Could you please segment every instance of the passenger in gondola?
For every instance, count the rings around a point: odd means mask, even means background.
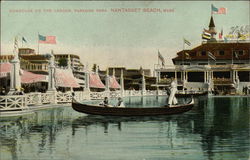
[[[120,97],[119,96],[117,106],[115,107],[125,107],[124,102],[123,104],[123,99]]]
[[[104,100],[98,105],[101,105],[105,107],[112,107],[109,105],[108,98],[109,97],[105,97]]]
[[[169,90],[170,88],[170,94],[168,98],[168,106],[170,107],[172,105],[177,105],[178,103],[177,98],[176,100],[175,94],[177,91],[177,85],[174,78],[172,78],[172,82],[171,82],[170,86]]]

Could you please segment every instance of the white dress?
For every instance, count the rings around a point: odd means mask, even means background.
[[[177,86],[174,80],[173,82],[172,80],[171,85],[171,89],[170,90],[171,92],[168,99],[168,104],[172,105],[173,104],[177,104],[178,102],[175,96],[175,94],[177,91]]]
[[[118,104],[117,107],[119,107],[124,108],[125,106],[123,102],[121,102],[119,106]]]

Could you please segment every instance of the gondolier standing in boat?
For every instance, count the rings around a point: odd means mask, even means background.
[[[177,91],[177,84],[174,78],[172,78],[172,81],[170,85],[170,94],[168,98],[168,106],[171,106],[173,103],[174,105],[178,104],[178,102],[175,96],[175,94]]]

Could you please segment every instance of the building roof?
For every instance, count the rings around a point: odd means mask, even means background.
[[[183,50],[177,53],[177,57],[176,57],[172,59],[173,61],[180,60],[188,60],[186,59],[193,60],[201,60],[206,59],[208,58],[207,54],[205,55],[200,55],[196,53],[203,51],[208,51],[212,53],[216,58],[217,59],[225,60],[230,59],[232,59],[232,51],[237,50],[244,50],[245,52],[245,54],[241,56],[238,57],[238,59],[245,60],[249,59],[249,54],[250,44],[249,42],[233,43],[224,43],[216,42],[214,43],[206,43],[198,46],[190,50]],[[223,55],[219,55],[218,51],[223,51],[226,53]]]
[[[26,60],[33,61],[31,60],[42,61],[48,61],[49,59],[49,57],[45,55],[20,55],[20,57]]]
[[[71,58],[76,58],[80,59],[78,55],[72,54],[54,54],[55,57],[66,56],[66,55],[70,55]]]

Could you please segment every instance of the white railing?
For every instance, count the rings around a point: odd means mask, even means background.
[[[61,93],[60,92],[56,94],[56,97],[57,103],[70,103],[72,100],[72,93],[71,92]]]
[[[10,95],[12,96],[6,95],[8,96],[0,96],[0,111],[3,110],[5,111],[21,109],[25,109],[27,108],[26,97],[27,96],[21,95]]]
[[[59,92],[49,92],[45,93],[35,92],[34,93],[30,93],[23,95],[12,95],[0,96],[0,111],[3,110],[8,110],[19,109],[28,108],[28,106],[31,106],[47,104],[68,103],[72,102],[72,93],[70,92],[63,93]],[[140,90],[125,90],[122,95],[120,91],[108,91],[102,92],[76,91],[74,97],[75,95],[76,100],[80,101],[93,99],[92,100],[104,99],[104,97],[115,98],[117,98],[123,96],[125,97],[129,96],[133,96],[160,95],[166,95],[166,91],[158,90],[160,91],[152,91],[146,90],[148,91],[143,92]]]
[[[85,92],[83,91],[76,91],[74,92],[75,94],[75,99],[79,101],[85,100],[89,100],[90,98],[90,93],[86,91]]]
[[[109,97],[112,98],[116,98],[121,97],[121,91],[110,91]]]
[[[108,92],[90,92],[90,99],[95,100],[100,99],[104,99],[104,97],[108,97]]]
[[[53,93],[42,93],[41,96],[41,100],[42,104],[48,104],[52,103],[52,104],[57,102],[56,99],[56,94],[52,92]]]
[[[27,105],[32,105],[41,104],[41,93],[30,93],[25,96],[27,96],[26,101],[27,99]]]
[[[35,93],[31,93],[24,95],[26,96],[27,104],[28,105],[35,105],[48,104],[55,103],[55,95],[52,93],[47,93],[33,92]]]

